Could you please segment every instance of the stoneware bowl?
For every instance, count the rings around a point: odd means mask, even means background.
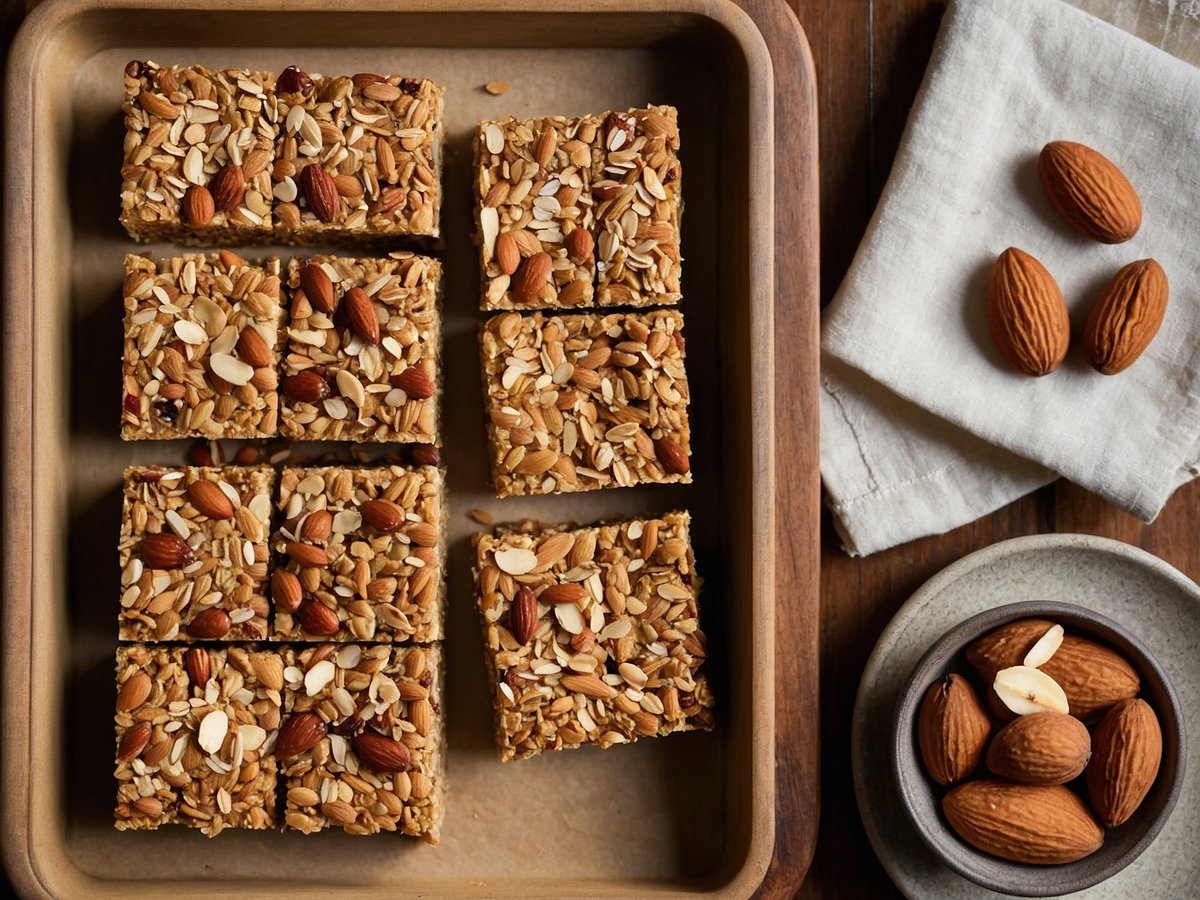
[[[1136,638],[1118,624],[1091,610],[1073,604],[1053,602],[1023,602],[992,608],[965,620],[936,641],[917,664],[901,696],[894,722],[892,759],[896,781],[903,804],[920,837],[947,866],[973,882],[995,891],[1019,896],[1042,897],[1073,893],[1104,881],[1131,863],[1154,839],[1170,815],[1182,784],[1185,754],[1181,707],[1166,674]],[[1119,652],[1137,671],[1141,679],[1141,696],[1155,709],[1163,732],[1163,755],[1157,779],[1133,817],[1118,828],[1106,830],[1104,846],[1091,855],[1073,863],[1054,865],[1032,865],[1006,861],[978,850],[954,833],[941,811],[941,799],[946,790],[935,783],[925,771],[918,748],[916,722],[922,698],[931,684],[951,672],[958,672],[978,683],[978,676],[965,658],[965,649],[978,638],[1007,623],[1024,618],[1042,618],[1061,624],[1068,633],[1091,638]]]

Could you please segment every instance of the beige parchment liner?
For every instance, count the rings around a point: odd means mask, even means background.
[[[735,7],[719,4],[664,6],[606,3],[593,14],[465,12],[451,2],[419,14],[389,11],[385,3],[358,2],[321,12],[317,3],[215,4],[211,10],[175,10],[150,0],[117,9],[68,0],[36,12],[13,56],[31,67],[29,84],[9,85],[8,147],[28,168],[10,182],[11,198],[32,197],[32,207],[9,217],[6,479],[21,483],[5,500],[9,511],[32,502],[32,526],[6,526],[6,760],[5,851],[10,871],[27,889],[62,895],[202,894],[215,888],[325,895],[353,886],[365,892],[500,895],[642,894],[700,888],[744,896],[765,872],[773,836],[773,682],[770,360],[771,196],[770,64],[760,37]],[[118,834],[112,827],[113,661],[118,591],[117,540],[122,467],[134,463],[182,464],[188,442],[121,442],[119,436],[122,257],[136,248],[117,223],[121,139],[121,69],[130,58],[281,69],[290,64],[329,74],[381,71],[430,77],[447,87],[445,193],[444,462],[448,465],[450,540],[447,636],[448,808],[439,848],[392,836],[226,833],[211,841],[186,828]],[[674,103],[680,109],[685,175],[683,306],[692,397],[694,483],[498,502],[487,487],[477,337],[478,262],[471,242],[470,132],[478,118],[624,109],[650,102]],[[721,713],[717,733],[672,736],[605,751],[587,749],[508,764],[498,763],[471,584],[468,511],[478,506],[503,521],[526,516],[579,522],[689,508],[704,591],[700,606]],[[508,93],[491,97],[481,87],[492,80],[509,83]],[[33,117],[16,109],[15,99],[33,98]],[[262,248],[287,259],[295,250]]]

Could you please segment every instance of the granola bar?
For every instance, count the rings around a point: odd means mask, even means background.
[[[277,86],[280,126],[276,139],[273,178],[276,220],[284,236],[295,242],[310,243],[333,237],[383,238],[405,236],[432,238],[438,237],[441,197],[442,89],[429,80],[361,73],[353,76],[312,76],[293,66],[281,74]]]
[[[496,711],[496,737],[502,761],[526,758],[543,751],[575,748],[587,742],[604,747],[677,731],[711,730],[713,700],[705,669],[705,637],[699,626],[697,599],[700,581],[695,572],[687,512],[672,512],[659,519],[641,519],[586,528],[546,527],[527,522],[474,536],[477,601],[483,625],[486,661]]]
[[[593,306],[595,271],[591,184],[600,118],[588,116],[578,120],[558,117],[480,122],[475,135],[476,192],[478,235],[483,275],[482,309],[582,307]]]
[[[268,829],[276,825],[276,765],[272,752],[279,723],[283,668],[278,652],[253,652],[237,647],[218,649],[133,645],[117,649],[116,752],[115,776],[118,783],[115,823],[117,829],[154,829],[163,824],[186,824],[211,837],[228,828]]]
[[[261,240],[271,232],[271,174],[277,118],[273,75],[241,69],[214,69],[202,66],[165,66],[149,61],[131,61],[125,69],[123,106],[125,131],[120,220],[133,239],[215,243]]]
[[[443,638],[444,601],[444,539],[443,480],[441,470],[430,466],[410,468],[395,465],[381,468],[285,468],[281,474],[279,505],[281,524],[273,539],[273,549],[281,558],[271,581],[275,608],[274,638],[282,640],[363,640],[424,643]]]
[[[480,331],[493,486],[499,496],[569,492],[646,483],[690,482],[690,429],[687,410],[689,394],[684,364],[683,317],[674,310],[637,313],[556,315],[504,313],[487,321]]]
[[[294,259],[289,263],[290,317],[282,374],[281,435],[290,439],[433,443],[438,441],[441,262],[403,251],[385,259],[355,259],[327,256]]]
[[[167,439],[189,436],[212,438],[246,438],[275,436],[277,428],[277,344],[281,319],[279,265],[274,258],[256,267],[227,251],[212,256],[192,255],[170,258],[157,263],[148,257],[131,255],[125,257],[122,439]]]
[[[681,178],[677,111],[671,106],[654,106],[644,109],[608,113],[601,133],[602,151],[591,175],[596,228],[597,300],[598,306],[675,304],[680,300],[681,257],[680,252]]]
[[[444,807],[444,733],[441,703],[441,645],[410,648],[328,644],[304,649],[285,648],[285,719],[276,748],[286,793],[286,827],[308,833],[339,827],[351,835],[395,831],[438,843]]]
[[[126,469],[119,552],[122,587],[119,632],[121,640],[257,640],[267,635],[268,602],[263,587],[267,573],[269,519],[275,474],[270,467],[177,468],[133,467]]]

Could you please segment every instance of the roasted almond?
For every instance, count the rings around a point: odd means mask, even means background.
[[[229,164],[222,168],[210,182],[210,189],[214,206],[216,211],[229,211],[237,208],[243,201],[245,194],[245,176],[240,166]]]
[[[282,93],[299,93],[306,97],[311,94],[315,86],[311,77],[303,70],[293,65],[283,70],[276,82],[276,89]]]
[[[272,366],[274,362],[273,355],[265,340],[254,327],[246,326],[240,333],[236,347],[237,354],[240,359],[256,369],[264,367]]]
[[[365,523],[371,528],[380,533],[389,534],[397,531],[405,524],[405,515],[403,509],[391,501],[380,499],[372,499],[361,504],[359,510]]]
[[[286,396],[294,401],[315,404],[329,395],[329,384],[319,373],[312,369],[306,369],[283,379],[280,388]]]
[[[215,206],[212,195],[206,187],[199,185],[190,185],[183,196],[181,212],[184,219],[193,226],[204,226],[210,223],[215,213]]]
[[[440,450],[436,445],[430,444],[415,444],[409,446],[409,454],[412,464],[420,466],[438,466],[440,463]]]
[[[297,541],[291,541],[286,544],[286,552],[294,562],[301,566],[308,567],[320,567],[329,565],[331,560],[326,550],[321,547]]]
[[[214,607],[200,611],[186,627],[187,632],[191,637],[199,639],[221,639],[230,631],[232,624],[230,616],[225,610]]]
[[[1127,821],[1139,807],[1157,778],[1162,756],[1162,737],[1160,724],[1152,708],[1143,699],[1130,699],[1114,705],[1096,727],[1093,737],[1093,756],[1088,766],[1086,779],[1089,798],[1100,819],[1110,827],[1117,827]]]
[[[294,573],[282,568],[277,568],[273,574],[271,582],[272,597],[279,612],[293,613],[298,609],[303,599],[303,591],[300,581]]]
[[[194,482],[186,488],[189,501],[196,510],[203,515],[215,520],[224,520],[233,518],[235,514],[235,509],[232,502],[216,482],[203,479]]]
[[[1127,241],[1139,230],[1142,219],[1142,207],[1138,194],[1122,171],[1111,161],[1095,150],[1083,144],[1067,141],[1055,141],[1046,145],[1039,155],[1038,166],[1039,177],[1051,202],[1067,222],[1080,232],[1101,242],[1111,244]]]
[[[311,711],[304,711],[293,715],[284,722],[279,730],[274,752],[277,757],[285,759],[301,754],[315,746],[326,735],[326,727],[319,715]]]
[[[367,767],[380,772],[403,772],[408,770],[410,763],[410,754],[404,744],[373,731],[363,731],[352,739],[351,743],[354,752]]]
[[[153,568],[174,569],[186,567],[195,561],[195,556],[190,546],[176,535],[168,532],[146,534],[139,543],[139,552],[145,562]]]
[[[311,163],[303,168],[300,175],[300,187],[310,209],[322,222],[329,223],[334,221],[341,209],[341,201],[332,177],[319,163]]]
[[[342,298],[342,303],[351,331],[366,343],[376,345],[380,343],[380,328],[379,321],[372,302],[364,290],[357,286],[349,289]]]
[[[1035,377],[1047,374],[1059,366],[1067,352],[1070,334],[1070,323],[1065,302],[1055,279],[1037,259],[1018,248],[1008,248],[998,258],[992,269],[987,288],[987,320],[994,341],[1003,358],[1018,372]]]
[[[988,716],[970,684],[959,674],[951,674],[930,686],[923,700],[918,717],[918,746],[927,771],[939,785],[956,784],[976,769],[984,751],[991,728]]]
[[[516,240],[511,232],[503,232],[497,236],[495,246],[495,257],[500,270],[505,274],[510,275],[514,273],[520,264],[521,259]]]
[[[148,743],[152,729],[150,724],[145,722],[138,722],[128,728],[122,736],[118,747],[117,760],[122,761],[129,761],[138,756]]]
[[[551,605],[570,603],[578,603],[588,597],[588,591],[581,584],[573,583],[560,583],[550,585],[543,589],[538,598],[543,603]]]
[[[299,269],[299,277],[300,285],[306,297],[313,308],[327,314],[333,313],[335,308],[335,296],[333,284],[325,270],[318,264],[309,262]]]
[[[594,675],[588,674],[584,675],[572,674],[561,676],[560,683],[566,690],[596,699],[612,700],[620,693],[613,687]]]
[[[546,252],[540,252],[527,257],[519,266],[512,277],[511,290],[515,302],[519,304],[527,304],[537,301],[542,290],[547,283],[552,271],[552,259]]]
[[[191,647],[185,655],[185,669],[189,677],[190,686],[203,690],[210,678],[211,672],[211,663],[208,651],[202,647]]]
[[[532,639],[536,631],[538,621],[536,597],[528,586],[523,585],[518,588],[509,611],[509,628],[515,640],[522,646],[528,644]]]
[[[1100,372],[1107,375],[1116,374],[1130,367],[1154,339],[1164,319],[1169,293],[1168,279],[1160,265],[1154,259],[1143,259],[1129,264],[1120,269],[1103,290],[1088,318],[1083,341],[1084,351],[1090,363]]]
[[[658,459],[669,474],[686,475],[690,472],[690,461],[687,453],[680,444],[670,438],[663,436],[654,441],[655,452]]]
[[[303,602],[297,613],[297,618],[303,630],[310,634],[318,636],[332,636],[338,633],[341,626],[336,612],[312,597]]]
[[[391,377],[390,382],[392,386],[403,390],[410,399],[423,400],[434,396],[436,389],[433,381],[427,373],[419,366],[410,366],[398,374]]]
[[[301,534],[303,540],[312,542],[328,540],[332,532],[333,515],[326,509],[317,509],[308,514],[304,521]]]
[[[143,671],[136,671],[119,687],[116,705],[116,709],[121,712],[131,711],[144,703],[150,695],[152,683],[148,674]]]
[[[584,228],[577,228],[566,237],[564,243],[569,259],[576,264],[583,264],[591,257],[594,247],[594,240],[588,230]]]
[[[999,777],[1026,784],[1050,785],[1065,784],[1083,772],[1091,756],[1091,740],[1087,728],[1076,717],[1054,712],[1044,712],[1019,717],[999,731],[989,745],[986,758],[988,769]]]

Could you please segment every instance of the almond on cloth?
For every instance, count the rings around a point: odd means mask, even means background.
[[[1000,255],[993,267],[988,281],[986,306],[988,325],[997,348],[1012,368],[1023,374],[1037,377],[1050,373],[1060,365],[1067,352],[1070,334],[1069,316],[1060,288],[1048,270],[1034,256],[1011,246]]]
[[[1133,237],[1139,229],[1142,221],[1142,206],[1138,194],[1122,171],[1111,161],[1095,150],[1081,143],[1066,141],[1054,141],[1046,145],[1039,155],[1038,174],[1050,201],[1067,222],[1078,231],[1103,243],[1112,244],[1124,242]]]
[[[1135,362],[1154,339],[1164,319],[1169,293],[1168,279],[1160,265],[1154,259],[1142,259],[1121,268],[1103,290],[1088,318],[1083,341],[1085,354],[1094,368],[1103,374],[1112,375],[1124,371]]]

